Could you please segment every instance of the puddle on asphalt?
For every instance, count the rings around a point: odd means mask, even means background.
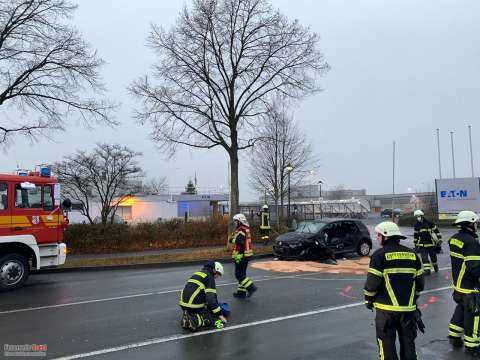
[[[309,261],[266,261],[256,262],[251,265],[251,267],[262,270],[287,273],[316,272],[320,273],[337,274],[350,274],[363,275],[367,274],[370,257],[362,257],[357,259],[353,259],[337,260],[337,265],[332,265],[319,262]]]

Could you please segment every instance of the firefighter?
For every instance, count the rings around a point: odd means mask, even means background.
[[[270,221],[270,217],[269,208],[267,204],[263,205],[262,210],[258,213],[257,214],[260,218],[260,226],[261,238],[264,242],[268,242],[269,240],[269,235],[271,230]]]
[[[182,328],[195,331],[201,328],[209,328],[213,327],[219,329],[223,328],[227,321],[221,312],[221,308],[218,302],[216,290],[215,279],[223,275],[224,271],[222,263],[210,261],[200,271],[193,274],[187,282],[180,296],[179,304],[183,311],[181,323]]]
[[[246,218],[243,214],[235,214],[233,220],[235,229],[229,240],[234,246],[232,254],[235,264],[235,276],[238,281],[237,291],[233,295],[238,298],[243,298],[250,297],[257,289],[252,280],[246,274],[248,263],[250,258],[253,254],[252,247],[252,238],[249,224]]]
[[[437,250],[437,243],[441,245],[441,234],[439,231],[437,226],[425,218],[423,211],[419,210],[415,210],[414,215],[418,220],[414,226],[414,244],[416,249],[420,253],[426,275],[430,275],[432,268],[438,273]]]
[[[412,360],[417,359],[414,342],[417,334],[417,326],[422,332],[424,327],[417,309],[416,301],[424,286],[423,270],[421,261],[413,250],[404,246],[400,245],[400,240],[405,239],[395,223],[387,221],[376,226],[375,231],[379,242],[382,247],[373,253],[371,257],[367,278],[364,289],[366,307],[371,310],[376,309],[376,334],[380,360],[398,360],[395,343],[397,331],[399,336],[400,348],[400,360]]]
[[[450,238],[449,243],[452,268],[453,294],[453,298],[457,305],[449,325],[449,337],[451,344],[455,347],[462,347],[462,334],[463,336],[463,344],[465,347],[465,351],[475,357],[480,358],[480,347],[479,328],[480,314],[478,301],[480,285],[479,279],[480,275],[480,246],[478,240],[477,229],[479,218],[477,214],[471,211],[461,211],[457,216],[455,224],[461,228],[457,233]]]

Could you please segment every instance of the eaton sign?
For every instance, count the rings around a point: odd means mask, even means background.
[[[440,191],[440,197],[443,198],[468,198],[468,191],[466,190],[452,190],[448,191],[442,190],[444,191]]]
[[[480,213],[480,178],[456,178],[454,179],[437,179],[436,182],[437,198],[439,217],[444,219],[453,218],[459,211],[466,210],[474,211]]]

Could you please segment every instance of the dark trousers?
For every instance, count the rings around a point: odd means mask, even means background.
[[[462,294],[454,291],[453,298],[457,304],[449,326],[449,336],[452,338],[461,338],[464,334],[464,342],[465,348],[472,350],[480,347],[479,330],[480,315],[476,315],[469,311],[468,304],[472,295]]]
[[[419,251],[420,251],[421,258],[423,265],[425,271],[432,271],[433,268],[438,268],[436,246],[431,246],[433,247],[420,247]],[[431,263],[430,261],[431,258]]]
[[[239,263],[235,263],[235,276],[239,284],[237,290],[238,293],[241,293],[246,294],[254,285],[252,280],[248,277],[246,273],[248,265],[249,259],[244,257]]]
[[[396,313],[377,310],[375,319],[376,327],[377,343],[379,350],[379,360],[398,360],[399,358],[397,354],[395,342],[397,334],[398,333],[400,348],[400,360],[416,360],[417,358],[415,347],[415,340],[417,333],[417,327],[415,319],[415,312]]]
[[[190,319],[195,325],[196,329],[203,328],[211,328],[217,319],[218,321],[218,317],[212,314],[206,307],[198,309],[193,309],[181,306],[182,310],[186,310]]]
[[[266,242],[270,241],[269,240],[269,237],[270,229],[260,229],[261,239]]]

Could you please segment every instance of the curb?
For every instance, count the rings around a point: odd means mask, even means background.
[[[191,266],[205,263],[208,259],[201,260],[172,262],[169,262],[139,264],[119,265],[91,266],[64,268],[55,268],[36,270],[32,270],[30,274],[39,274],[60,273],[83,272],[105,271],[110,270],[129,270],[140,269],[169,268]],[[273,257],[273,253],[271,254],[254,255],[250,258],[253,260],[268,258]],[[217,259],[224,263],[233,263],[233,258],[219,258]]]

